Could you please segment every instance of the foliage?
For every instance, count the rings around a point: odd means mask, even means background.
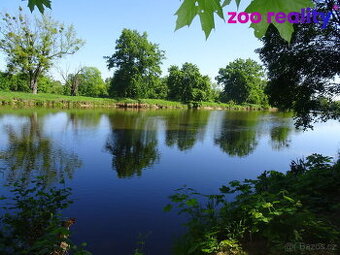
[[[58,82],[51,77],[46,75],[42,75],[39,81],[39,91],[42,93],[59,94],[63,94],[64,91],[64,87],[59,80]]]
[[[83,67],[80,72],[79,75],[79,85],[78,94],[82,96],[95,97],[104,97],[108,95],[108,93],[106,85],[101,76],[101,73],[97,68],[93,67]]]
[[[193,20],[197,16],[199,16],[202,29],[205,33],[207,39],[211,32],[215,27],[214,15],[217,14],[221,19],[225,20],[223,8],[227,6],[234,1],[230,0],[183,0],[182,4],[176,13],[177,17],[176,30],[186,26],[190,26]],[[258,12],[262,14],[263,16],[262,22],[258,23],[253,23],[251,26],[254,30],[256,37],[261,38],[265,33],[268,28],[268,24],[265,18],[268,12],[283,12],[287,13],[292,12],[298,12],[303,8],[312,7],[314,3],[310,0],[277,0],[273,1],[269,0],[253,0],[245,10],[246,13]],[[274,22],[273,24],[278,30],[283,39],[289,42],[294,31],[293,24],[287,22],[282,24]],[[237,7],[239,7],[241,0],[235,0]]]
[[[20,7],[18,16],[13,16],[7,13],[1,15],[1,33],[0,48],[7,57],[7,63],[8,71],[12,73],[20,72],[26,74],[29,81],[30,88],[35,95],[38,90],[38,81],[41,75],[50,69],[56,59],[61,58],[66,55],[73,54],[83,45],[83,41],[77,38],[73,26],[65,27],[65,25],[54,20],[48,16],[44,16],[39,19],[36,18],[32,23],[25,15]]]
[[[226,66],[227,67],[219,69],[219,74],[216,78],[219,85],[223,85],[224,87],[221,97],[223,102],[228,102],[232,101],[238,104],[246,103],[263,105],[268,106],[267,97],[264,92],[265,87],[266,83],[264,79],[264,72],[262,67],[258,63],[253,60],[249,59],[244,60],[242,59],[237,59]]]
[[[284,254],[284,248],[287,243],[312,243],[335,244],[339,243],[340,235],[340,223],[337,216],[340,212],[339,188],[340,180],[340,161],[332,163],[331,158],[317,154],[313,154],[304,160],[293,161],[290,169],[286,174],[274,171],[266,171],[255,180],[235,181],[230,182],[228,186],[222,186],[218,195],[203,195],[192,189],[185,187],[180,189],[170,198],[178,207],[180,213],[184,213],[189,216],[189,220],[186,224],[189,230],[185,238],[190,241],[190,249],[185,254],[204,254],[221,251],[221,244],[226,241],[238,245],[237,247],[250,247],[255,244],[262,245],[262,250],[267,254]],[[337,254],[337,250],[328,250],[329,254]],[[164,210],[171,210],[174,205],[170,204]]]
[[[161,78],[156,78],[154,81],[154,86],[152,90],[150,92],[148,97],[151,99],[166,99],[168,95],[168,88],[166,80],[166,78],[160,77]]]
[[[314,24],[295,24],[295,30],[290,44],[282,40],[276,30],[271,26],[262,40],[264,45],[259,51],[261,59],[268,70],[269,82],[267,91],[271,104],[284,110],[291,109],[295,111],[297,119],[297,126],[306,128],[311,127],[312,122],[318,120],[337,119],[340,115],[340,110],[334,99],[340,95],[339,84],[336,78],[340,73],[340,67],[339,63],[340,55],[340,34],[339,30],[340,26],[340,20],[332,17],[326,29],[322,29]],[[325,12],[331,11],[336,18],[336,11],[332,9],[335,2],[340,5],[340,1],[315,1],[319,10]]]
[[[201,102],[206,101],[210,101],[211,97],[211,85],[210,78],[201,74],[199,69],[196,65],[189,63],[184,63],[181,69],[176,66],[171,66],[169,69],[169,74],[167,78],[168,94],[168,99],[180,101],[186,103],[192,103],[195,105],[199,106]]]
[[[26,75],[21,73],[13,74],[6,72],[0,72],[0,90],[5,91],[20,91],[29,92],[30,89],[29,86]]]
[[[146,31],[142,34],[135,30],[123,29],[120,37],[116,42],[115,53],[111,56],[104,57],[107,59],[107,65],[109,69],[115,68],[114,76],[111,84],[110,93],[113,96],[119,97],[140,98],[148,98],[149,96],[154,94],[154,88],[158,86],[159,80],[159,76],[161,72],[160,64],[164,58],[164,52],[159,49],[158,45],[148,41],[148,37]]]
[[[47,8],[51,9],[51,0],[28,0],[28,6],[31,12],[33,12],[34,8],[37,7],[40,12],[43,13],[44,13],[45,8]]]
[[[43,255],[64,253],[67,246],[71,249],[74,255],[88,255],[89,253],[73,245],[69,238],[70,232],[68,228],[62,224],[63,221],[60,214],[61,210],[67,208],[72,202],[69,198],[71,192],[69,188],[47,187],[44,181],[44,177],[40,177],[28,184],[25,179],[12,183],[11,188],[12,197],[7,199],[9,201],[7,205],[1,208],[7,212],[1,217],[0,242],[0,250],[1,254],[30,254]],[[64,242],[64,248],[62,248],[62,242]]]

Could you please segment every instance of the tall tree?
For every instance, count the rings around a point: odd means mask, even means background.
[[[76,37],[76,34],[73,26],[64,27],[65,25],[54,20],[48,16],[42,16],[40,19],[36,18],[32,21],[25,16],[20,7],[18,16],[13,16],[7,13],[1,15],[1,28],[0,33],[1,37],[0,44],[0,49],[4,52],[7,57],[7,66],[10,72],[21,72],[26,74],[29,81],[30,88],[35,95],[38,91],[38,80],[41,74],[49,70],[56,59],[61,58],[66,55],[73,54],[78,51],[84,42]]]
[[[217,83],[225,87],[222,93],[222,100],[226,102],[232,101],[238,104],[246,103],[259,104],[266,104],[267,100],[264,90],[266,83],[264,79],[264,72],[262,66],[253,60],[249,59],[237,59],[226,66],[227,67],[219,69],[219,75],[216,77]]]
[[[340,0],[329,0],[323,1],[315,0],[319,12],[332,13],[328,26],[322,29],[322,24],[295,24],[295,31],[290,44],[283,40],[275,28],[271,26],[265,36],[262,40],[264,44],[258,51],[262,60],[265,64],[268,70],[268,76],[270,81],[268,87],[268,92],[271,104],[282,109],[293,109],[296,114],[296,126],[307,128],[312,126],[312,122],[318,119],[325,120],[332,118],[339,118],[340,114],[340,105],[334,101],[340,94],[340,90],[339,81],[335,78],[340,75],[340,18],[339,11],[334,9],[335,4],[340,5]]]
[[[146,31],[142,34],[135,30],[123,29],[122,34],[116,42],[115,53],[111,56],[104,57],[107,61],[107,65],[109,69],[115,68],[114,76],[111,85],[111,95],[120,97],[139,98],[147,98],[156,86],[161,72],[160,66],[164,58],[164,51],[160,50],[158,45],[148,41],[148,37]]]
[[[169,74],[167,78],[167,83],[169,91],[168,98],[174,100],[181,101],[187,103],[191,102],[198,103],[204,101],[209,101],[211,98],[211,85],[210,78],[201,74],[199,69],[196,65],[189,63],[185,63],[180,70],[178,66],[171,66],[169,69]]]
[[[96,67],[83,67],[79,75],[79,84],[80,82],[79,91],[79,95],[86,96],[94,97],[98,97],[107,96],[108,94],[106,85],[102,78],[101,73]]]

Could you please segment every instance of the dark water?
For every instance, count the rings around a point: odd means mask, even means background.
[[[317,125],[313,131],[303,132],[294,130],[293,121],[289,115],[276,113],[209,111],[94,111],[88,110],[84,111],[8,110],[0,109],[0,177],[2,183],[12,180],[35,175],[45,175],[51,184],[66,177],[67,184],[73,188],[73,196],[75,203],[63,213],[68,216],[77,218],[77,223],[72,228],[74,241],[79,242],[87,241],[89,250],[96,255],[116,254],[121,255],[132,254],[137,245],[138,240],[142,239],[146,241],[145,254],[170,254],[171,245],[175,237],[184,232],[181,226],[183,219],[174,213],[163,213],[162,209],[168,202],[167,198],[174,190],[185,184],[205,193],[215,193],[220,186],[231,180],[257,177],[264,170],[287,170],[291,160],[314,153],[335,156],[340,146],[340,126],[338,122],[329,122]]]

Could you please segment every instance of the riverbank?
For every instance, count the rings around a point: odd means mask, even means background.
[[[159,99],[141,99],[137,100],[133,99],[122,99],[100,98],[77,96],[74,97],[62,95],[41,93],[36,95],[22,92],[8,92],[0,91],[0,105],[3,106],[28,107],[37,107],[60,108],[129,108],[176,109],[180,109],[197,108],[201,109],[236,110],[245,111],[276,110],[273,108],[265,108],[259,105],[234,105],[211,102],[202,102],[200,106],[198,107],[178,102]]]

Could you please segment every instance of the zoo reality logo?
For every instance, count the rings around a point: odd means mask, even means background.
[[[317,11],[310,8],[301,9],[301,12],[292,12],[288,13],[280,12],[274,13],[276,12],[267,12],[267,23],[273,23],[273,19],[277,23],[283,23],[287,22],[292,23],[298,23],[302,24],[309,23],[307,24],[314,23],[318,23],[322,22],[322,28],[325,29],[329,23],[330,19],[335,15],[332,11],[339,11],[340,7],[338,5],[334,5],[331,11],[326,13]],[[263,19],[262,14],[258,12],[249,13],[243,12],[238,13],[236,12],[227,12],[230,17],[226,23],[246,23],[250,21],[252,23],[260,23]]]

